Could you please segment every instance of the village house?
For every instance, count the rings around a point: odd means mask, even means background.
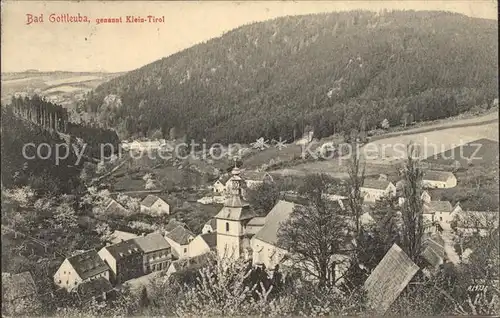
[[[202,234],[210,233],[215,232],[216,232],[217,227],[216,226],[217,223],[215,218],[213,218],[208,221],[208,222],[204,224],[204,226],[202,230]]]
[[[170,244],[171,248],[172,255],[177,259],[181,259],[189,257],[188,250],[190,242],[195,238],[194,234],[183,226],[179,225],[175,228],[169,232],[165,236],[166,241]]]
[[[151,194],[147,196],[141,201],[140,208],[141,213],[143,213],[152,215],[157,216],[166,215],[170,214],[170,208],[169,204],[160,198],[154,195]]]
[[[217,235],[214,231],[209,233],[201,234],[197,236],[189,243],[188,250],[188,255],[190,258],[205,254],[211,251],[216,250],[217,246]]]
[[[19,305],[24,304],[27,302],[32,302],[37,301],[37,290],[36,285],[32,276],[30,272],[26,271],[20,273],[14,274],[6,273],[2,273],[2,307],[7,306],[5,307],[15,308]]]
[[[445,243],[443,239],[439,234],[435,233],[431,235],[426,233],[422,238],[422,250],[421,257],[426,261],[427,269],[426,273],[431,276],[439,266],[443,264],[446,259],[446,255],[444,245]]]
[[[172,262],[168,268],[166,272],[166,277],[170,277],[173,274],[182,272],[186,270],[195,270],[207,264],[214,257],[210,253],[206,253],[201,255],[193,257],[181,259]]]
[[[179,226],[181,226],[187,229],[187,225],[184,223],[172,218],[172,220],[171,218],[165,227],[164,226],[165,235],[169,233]]]
[[[270,183],[274,182],[274,181],[273,177],[267,172],[251,171],[246,170],[241,172],[241,176],[244,181],[245,181],[246,185],[246,187],[250,189],[254,189],[260,185],[261,184],[266,182]]]
[[[395,185],[391,182],[387,180],[372,179],[365,180],[363,185],[360,189],[366,202],[375,202],[383,197],[396,196],[396,189]]]
[[[425,204],[431,202],[431,197],[429,193],[425,190],[424,190],[421,195],[420,197],[424,203]],[[405,198],[401,196],[399,197],[398,198],[398,203],[400,207],[403,206],[405,199]]]
[[[432,201],[424,203],[424,217],[428,218],[433,222],[438,222],[441,227],[442,228],[447,230],[451,229],[451,222],[453,219],[453,215],[461,210],[460,206],[458,204],[454,209],[449,201]]]
[[[116,244],[125,241],[138,237],[138,235],[133,233],[123,231],[115,230],[111,235],[109,240],[111,243],[112,244]]]
[[[114,283],[119,284],[123,282],[143,275],[143,253],[139,246],[133,239],[104,247],[98,252],[100,257],[109,267],[111,271],[110,276],[110,281]]]
[[[106,263],[101,258],[95,250],[91,250],[65,259],[57,271],[54,275],[54,283],[59,287],[71,291],[80,284],[89,281],[102,277],[109,281],[110,277],[110,269]]]
[[[136,140],[132,142],[127,144],[123,143],[124,150],[126,146],[127,149],[137,151],[155,150],[159,149],[166,144],[165,138],[160,140]]]
[[[422,181],[423,187],[428,188],[454,188],[457,184],[457,180],[455,176],[452,172],[442,171],[435,171],[429,170],[424,173]]]
[[[129,215],[130,213],[128,210],[115,200],[111,198],[109,198],[104,210],[106,214],[111,215],[119,215],[123,216],[125,215]]]
[[[142,270],[145,275],[152,272],[157,271],[163,270],[168,268],[171,258],[171,248],[169,244],[161,234],[157,233],[153,233],[148,235],[138,237],[133,239],[134,241],[139,247],[143,253],[143,263]]]
[[[226,190],[226,184],[230,177],[231,176],[225,175],[223,175],[217,180],[215,182],[212,186],[213,192],[219,194],[225,194]]]
[[[77,286],[77,287],[74,291],[81,301],[85,303],[91,302],[93,300],[103,301],[107,299],[110,294],[115,290],[109,281],[103,277],[100,277],[94,280],[88,281]]]

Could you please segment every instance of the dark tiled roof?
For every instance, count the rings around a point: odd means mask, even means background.
[[[215,217],[215,218],[233,220],[242,220],[249,219],[255,216],[255,213],[247,203],[243,201],[237,196],[230,196],[226,201],[223,207]]]
[[[105,210],[106,210],[107,213],[111,214],[120,215],[129,214],[129,211],[120,204],[114,200],[111,199],[108,204]]]
[[[231,175],[227,174],[226,174],[222,176],[216,181],[218,181],[224,185],[226,184],[229,179],[230,179]]]
[[[82,280],[92,277],[106,271],[110,269],[103,260],[99,256],[95,250],[91,250],[68,258],[68,260]]]
[[[205,225],[210,225],[212,229],[213,230],[215,231],[217,227],[216,224],[217,226],[217,222],[215,218],[210,219],[207,223],[206,221]]]
[[[391,181],[386,180],[370,179],[366,179],[364,182],[363,187],[366,188],[376,189],[385,190],[389,186],[390,182]]]
[[[261,217],[258,216],[254,217],[247,223],[247,226],[261,226],[265,224],[265,217]]]
[[[177,272],[178,271],[184,270],[188,268],[195,268],[200,267],[210,262],[213,258],[213,257],[210,253],[206,253],[206,254],[199,255],[194,257],[182,259],[175,261],[171,263],[171,264]]]
[[[148,253],[163,250],[168,249],[171,247],[162,235],[158,233],[153,233],[146,236],[141,236],[133,239],[135,242],[141,249],[144,253]]]
[[[185,245],[189,243],[189,238],[194,238],[194,234],[193,233],[182,226],[177,226],[177,227],[166,235],[168,238],[181,245]]]
[[[156,201],[160,199],[160,198],[154,195],[149,194],[149,195],[144,198],[141,203],[141,205],[148,207],[151,207]]]
[[[130,240],[124,241],[113,245],[107,246],[105,247],[113,257],[117,260],[118,260],[130,255],[139,253],[141,254],[143,253],[140,247],[133,239]]]
[[[187,227],[186,226],[186,224],[182,222],[180,222],[174,219],[170,219],[169,223],[165,226],[165,231],[170,232],[179,226]]]
[[[426,203],[427,208],[431,211],[428,211],[432,213],[435,212],[452,212],[453,208],[450,202],[448,201],[431,201],[428,203]]]
[[[364,289],[366,290],[369,306],[379,314],[384,314],[391,305],[407,285],[419,269],[419,268],[404,252],[398,245],[394,244],[373,271],[365,282]]]
[[[32,276],[30,272],[26,271],[21,273],[9,275],[6,278],[2,273],[2,295],[7,301],[11,301],[36,294],[37,290],[35,283]]]
[[[425,247],[421,255],[431,266],[436,267],[443,263],[443,259],[438,255],[434,249],[429,246]]]
[[[81,298],[87,300],[93,297],[100,297],[103,293],[107,293],[113,290],[113,288],[109,281],[102,277],[80,284],[77,288],[76,291]]]
[[[201,237],[207,244],[211,249],[216,247],[217,243],[217,233],[213,232],[212,233],[200,234]]]
[[[426,171],[423,176],[423,180],[434,181],[439,181],[443,182],[447,181],[449,177],[453,178],[454,176],[452,172],[442,171],[438,171],[428,170],[430,171]]]
[[[115,230],[112,235],[110,241],[114,244],[131,239],[136,237],[139,235],[132,233],[123,231]]]

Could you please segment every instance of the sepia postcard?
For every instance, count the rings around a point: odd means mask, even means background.
[[[498,3],[490,0],[379,1],[1,1],[1,171],[2,317],[119,317],[348,316],[500,316]]]

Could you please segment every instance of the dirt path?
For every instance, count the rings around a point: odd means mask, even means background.
[[[448,258],[453,264],[457,264],[460,262],[460,258],[456,251],[455,250],[453,240],[453,234],[449,231],[446,230],[442,232],[442,237],[444,241],[444,246],[445,252]]]

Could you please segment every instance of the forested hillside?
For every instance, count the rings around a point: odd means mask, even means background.
[[[68,193],[77,190],[80,184],[79,177],[81,167],[75,165],[78,161],[73,149],[66,157],[66,150],[60,146],[66,143],[57,134],[49,131],[29,121],[14,115],[11,108],[2,107],[1,116],[1,151],[2,185],[8,188],[16,186],[23,186],[28,185],[39,193]],[[58,160],[55,151],[60,151]]]
[[[147,135],[160,131],[167,137],[171,128],[187,133],[189,139],[227,142],[250,142],[261,136],[290,139],[300,134],[307,125],[313,126],[317,137],[354,129],[373,129],[385,119],[392,125],[399,124],[402,118],[410,115],[417,121],[445,118],[478,107],[487,108],[498,95],[497,21],[471,18],[459,14],[439,12],[391,12],[377,13],[357,11],[278,18],[274,20],[243,26],[220,37],[195,46],[121,76],[101,85],[87,97],[86,110],[96,114],[98,121],[117,129],[123,137]]]

